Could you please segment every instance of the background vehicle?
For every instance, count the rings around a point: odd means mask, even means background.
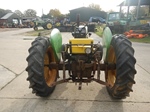
[[[106,26],[110,28],[113,33],[123,33],[128,30],[148,30],[150,29],[149,24],[150,18],[148,17],[137,18],[137,20],[134,16],[134,15],[129,14],[125,17],[122,13],[118,12],[110,12],[112,13],[108,13],[106,21]]]
[[[95,22],[99,23],[97,22],[101,23],[105,23],[105,19],[104,19],[101,17],[90,17],[89,22]]]
[[[128,22],[128,20],[124,18],[122,17],[124,16],[121,16],[120,12],[110,12],[112,13],[108,13],[106,21],[106,26],[110,28],[113,33],[118,32],[119,33],[123,33],[126,29]]]
[[[40,26],[44,28],[45,29],[49,30],[53,28],[53,26],[51,22],[52,21],[47,20],[49,21],[45,21],[40,18],[36,18],[32,21],[34,22],[34,27],[33,25],[34,30],[38,30],[38,26],[39,28]]]

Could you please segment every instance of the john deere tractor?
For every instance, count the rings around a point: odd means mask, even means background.
[[[35,18],[37,19],[33,20],[34,26],[33,24],[33,28],[36,32],[38,29],[38,27],[43,27],[45,29],[49,30],[53,28],[52,22],[48,20],[46,21],[45,21],[40,18]]]
[[[78,84],[78,89],[81,90],[82,88],[82,83],[90,83],[94,81],[107,87],[108,92],[112,98],[119,99],[126,98],[132,90],[132,86],[135,82],[134,77],[136,73],[135,66],[136,60],[134,57],[134,49],[132,48],[132,44],[124,35],[120,34],[113,35],[108,27],[105,28],[103,35],[102,41],[102,45],[99,43],[95,44],[94,39],[90,37],[91,33],[88,32],[88,26],[84,25],[77,24],[72,35],[73,37],[69,40],[67,44],[62,44],[62,36],[59,30],[55,28],[52,31],[49,38],[42,36],[37,37],[32,43],[31,47],[29,49],[29,55],[26,59],[28,63],[26,70],[28,72],[28,76],[27,80],[28,80],[30,84],[29,88],[32,88],[32,92],[38,96],[45,97],[49,96],[54,90],[56,85],[64,83],[71,81]],[[105,75],[105,80],[101,80],[101,75]],[[101,73],[102,70],[105,73]],[[61,72],[58,71],[63,71]]]

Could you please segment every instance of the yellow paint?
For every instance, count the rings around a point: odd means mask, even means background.
[[[85,38],[87,39],[71,39],[68,41],[72,44],[72,48],[71,46],[72,53],[76,53],[74,54],[81,53],[81,54],[85,53],[85,49],[87,48],[91,48],[91,44],[93,43],[93,39],[89,39]]]
[[[140,23],[142,24],[146,24],[150,21],[148,20],[140,20]]]

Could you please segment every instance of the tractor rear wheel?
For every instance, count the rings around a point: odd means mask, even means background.
[[[46,27],[48,30],[52,29],[53,26],[52,25],[49,21],[47,24],[46,22]]]
[[[29,88],[32,88],[33,90],[32,92],[36,94],[37,96],[46,97],[50,95],[53,91],[55,87],[51,85],[57,80],[57,73],[58,73],[57,69],[51,68],[48,65],[52,62],[56,62],[54,54],[52,49],[50,45],[49,39],[45,37],[37,37],[32,43],[32,45],[30,49],[29,50],[29,55],[26,60],[27,60],[28,64],[26,71],[28,72],[28,76],[27,80],[28,80],[30,84]]]
[[[108,56],[106,62],[107,63],[114,63],[116,64],[116,68],[115,70],[111,70],[105,71],[105,77],[106,81],[110,86],[111,87],[107,87],[108,92],[110,95],[111,96],[116,99],[122,99],[127,97],[125,96],[129,96],[129,93],[134,90],[132,90],[132,85],[135,84],[134,77],[134,76],[136,73],[135,67],[136,59],[134,57],[134,49],[132,47],[132,43],[123,35],[114,35],[114,37],[112,39],[110,47],[108,50]]]

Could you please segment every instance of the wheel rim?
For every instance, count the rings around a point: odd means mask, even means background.
[[[52,27],[52,26],[49,22],[47,25],[48,30],[49,29],[53,28]]]
[[[113,87],[116,80],[116,70],[108,70],[108,74],[106,74],[106,82],[111,86],[109,87]],[[110,48],[108,52],[109,56],[108,54],[108,63],[116,63],[116,57],[113,46],[110,46]]]
[[[58,21],[56,24],[57,27],[61,25],[60,24]]]
[[[54,55],[54,54],[51,47],[49,47],[44,57],[44,66],[45,64],[44,69],[44,77],[47,85],[50,86],[55,82],[57,75],[57,69],[56,69],[52,68],[54,69],[50,68],[49,67],[48,65],[52,62],[56,62]]]

